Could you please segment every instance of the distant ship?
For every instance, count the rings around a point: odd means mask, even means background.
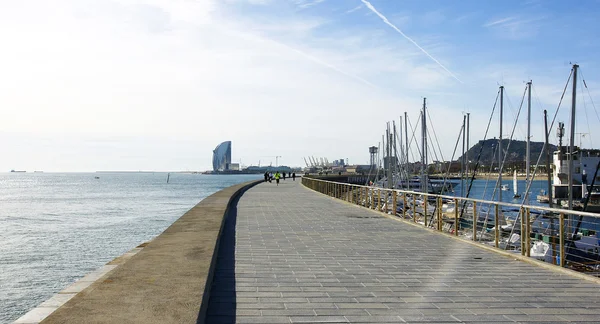
[[[15,169],[11,170],[10,172],[15,173],[24,173],[27,171],[17,170],[13,170]]]

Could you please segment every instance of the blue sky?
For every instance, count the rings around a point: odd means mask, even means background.
[[[233,140],[233,158],[243,164],[275,163],[273,156],[282,156],[280,163],[300,166],[307,155],[350,159],[351,164],[368,162],[368,146],[379,144],[387,121],[397,120],[406,110],[414,127],[423,97],[427,97],[430,113],[445,159],[450,159],[464,111],[471,112],[471,142],[482,138],[500,83],[508,90],[503,137],[508,137],[527,81],[533,79],[532,140],[543,141],[542,109],[554,114],[573,61],[579,63],[588,88],[578,94],[577,141],[585,147],[598,147],[600,138],[594,128],[600,123],[593,101],[599,103],[598,62],[600,2],[596,1],[503,1],[263,0],[62,0],[53,2],[25,1],[0,3],[0,38],[7,49],[0,53],[0,89],[0,142],[4,148],[0,171],[16,169],[58,171],[131,170],[209,170],[212,149],[222,141]],[[570,91],[556,119],[569,124]],[[519,120],[514,138],[525,140],[525,118]],[[497,115],[489,132],[497,137]]]

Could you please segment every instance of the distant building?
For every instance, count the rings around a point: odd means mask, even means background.
[[[276,172],[276,171],[289,173],[290,172],[297,172],[301,171],[300,168],[293,168],[286,166],[280,166],[276,167],[272,166],[249,166],[245,169],[241,171],[248,173],[257,173],[272,172]]]
[[[231,155],[231,141],[225,141],[218,145],[213,151],[213,171],[216,172],[226,171],[230,170],[231,160],[232,160]]]

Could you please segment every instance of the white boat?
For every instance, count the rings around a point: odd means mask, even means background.
[[[501,186],[501,190],[504,191],[509,191],[510,189],[508,185],[506,184],[502,184]]]

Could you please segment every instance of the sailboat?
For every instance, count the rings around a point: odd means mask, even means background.
[[[513,177],[513,190],[514,194],[513,198],[519,198],[522,196],[518,193],[517,176],[517,172],[518,171],[514,170]]]

